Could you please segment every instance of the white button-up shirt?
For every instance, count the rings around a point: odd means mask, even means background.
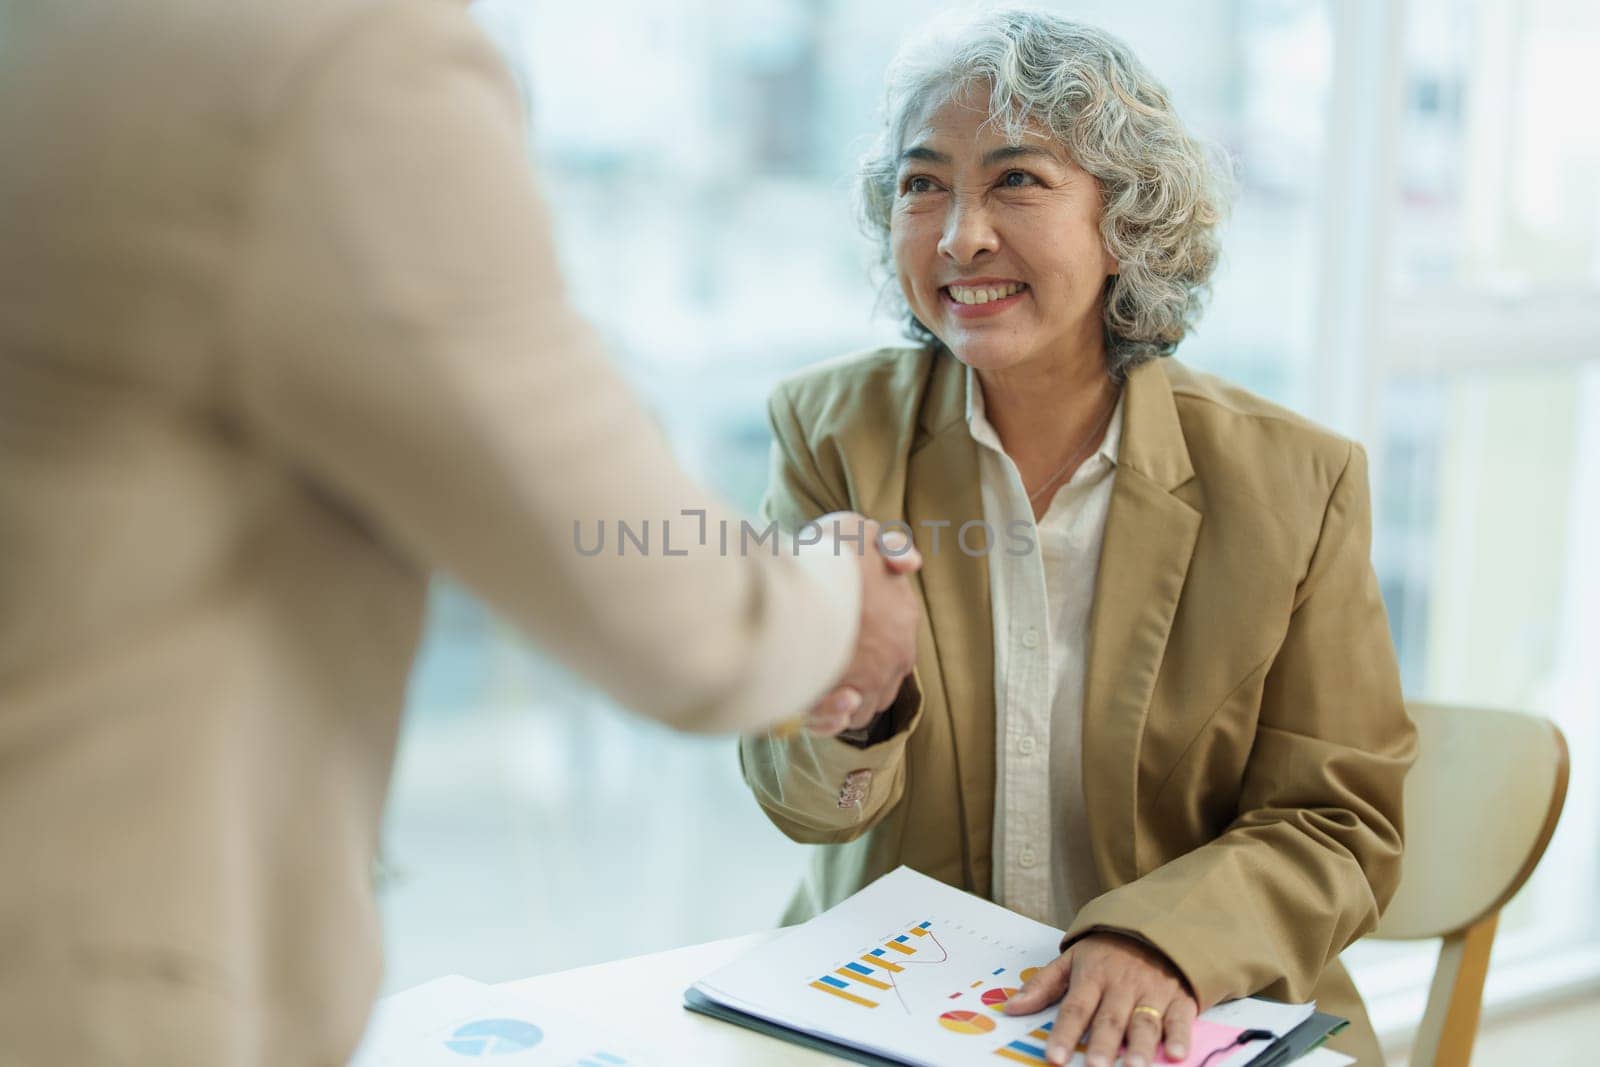
[[[1046,513],[1036,522],[1020,475],[985,415],[981,384],[975,372],[967,368],[967,416],[970,433],[980,446],[980,479],[984,520],[996,533],[988,558],[993,619],[996,714],[996,790],[993,831],[993,897],[1006,907],[1052,925],[1066,926],[1081,906],[1102,891],[1093,864],[1083,785],[1082,731],[1088,626],[1121,437],[1123,406],[1120,396],[1099,447],[1054,494]],[[1026,530],[1034,547],[1029,552],[1015,533]]]

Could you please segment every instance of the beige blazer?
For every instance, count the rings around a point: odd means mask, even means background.
[[[1136,368],[1126,386],[1123,434],[1091,619],[1083,731],[1085,792],[1102,895],[1059,921],[1071,939],[1098,928],[1129,932],[1159,947],[1177,964],[1204,1005],[1248,993],[1318,1002],[1354,1022],[1339,1044],[1372,1063],[1382,1062],[1359,1000],[1336,956],[1375,924],[1400,875],[1402,782],[1413,755],[1413,729],[1405,716],[1389,630],[1369,556],[1369,503],[1363,451],[1281,409],[1169,359]],[[901,863],[985,897],[990,893],[995,764],[993,634],[985,560],[954,549],[953,534],[964,521],[982,519],[977,453],[966,423],[964,369],[952,356],[911,349],[886,349],[824,365],[782,385],[770,403],[776,445],[766,509],[787,525],[842,507],[910,525],[926,560],[919,579],[925,610],[916,677],[892,710],[893,735],[863,749],[839,740],[751,738],[740,746],[745,775],[768,816],[794,840],[822,845],[787,919],[795,921],[828,907]],[[929,523],[949,521],[936,552]]]
[[[436,0],[0,0],[0,1065],[327,1066],[345,1062],[360,1034],[381,968],[370,876],[400,710],[430,572],[443,567],[624,703],[677,726],[704,730],[763,725],[808,706],[842,670],[854,639],[858,570],[849,560],[838,600],[788,558],[720,556],[678,529],[665,559],[660,522],[703,506],[711,532],[726,513],[671,462],[660,436],[566,305],[525,153],[515,89],[461,4]],[[579,552],[573,530],[622,520],[652,523],[651,553]]]

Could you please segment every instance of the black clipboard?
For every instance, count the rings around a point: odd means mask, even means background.
[[[890,1059],[855,1047],[801,1031],[729,1007],[711,999],[692,986],[684,992],[684,1005],[686,1009],[731,1023],[795,1044],[821,1051],[837,1057],[873,1067],[905,1067],[902,1061]]]
[[[905,1067],[904,1062],[863,1050],[853,1046],[801,1031],[730,1007],[713,1000],[691,986],[684,994],[684,1005],[687,1010],[729,1022],[795,1044],[821,1051],[840,1058],[871,1067]],[[1344,1029],[1348,1024],[1348,1020],[1322,1012],[1314,1012],[1312,1016],[1275,1041],[1249,1062],[1248,1067],[1283,1067],[1319,1046],[1330,1036]]]
[[[1312,1016],[1295,1028],[1276,1040],[1254,1059],[1249,1062],[1248,1067],[1280,1067],[1302,1057],[1325,1042],[1327,1038],[1348,1027],[1348,1020],[1322,1012],[1314,1012]]]

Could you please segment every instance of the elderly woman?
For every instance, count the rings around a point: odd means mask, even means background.
[[[1362,449],[1284,410],[1169,358],[1191,325],[1217,257],[1223,183],[1155,80],[1118,40],[1052,14],[1004,11],[943,25],[905,48],[889,72],[885,129],[859,180],[865,215],[899,284],[914,345],[836,360],[783,384],[770,402],[776,450],[766,513],[788,527],[846,508],[915,534],[925,614],[915,674],[896,694],[837,690],[822,709],[844,733],[746,739],[740,751],[747,780],[771,819],[794,840],[822,845],[787,918],[800,921],[903,863],[1067,931],[1060,955],[1012,999],[1014,1011],[1035,1011],[1062,999],[1049,1053],[1059,1063],[1082,1037],[1091,1067],[1110,1063],[1124,1044],[1127,1067],[1183,1057],[1197,1011],[1248,993],[1318,1004],[1353,1023],[1333,1044],[1369,1063],[1382,1063],[1374,1035],[1338,953],[1375,924],[1400,874],[1402,785],[1414,746],[1369,550],[1369,499]]]

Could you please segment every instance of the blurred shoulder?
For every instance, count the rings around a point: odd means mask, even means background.
[[[1248,498],[1266,509],[1291,509],[1299,501],[1318,515],[1347,469],[1354,467],[1365,480],[1365,456],[1354,441],[1237,385],[1169,358],[1162,360],[1191,460],[1198,477],[1210,485],[1212,497]]]
[[[446,71],[468,71],[508,85],[512,79],[501,55],[469,12],[466,4],[426,0],[291,0],[263,7],[279,9],[264,36],[276,53],[259,66],[265,77],[263,103],[271,110],[293,105],[305,88],[315,83],[333,81],[329,74],[374,80],[379,92],[415,84],[439,93],[439,76]],[[406,106],[403,96],[396,106]]]
[[[250,183],[254,154],[277,137],[288,115],[302,113],[314,88],[363,76],[378,83],[367,92],[376,97],[395,96],[395,86],[434,86],[439,69],[455,69],[501,77],[504,65],[462,4],[430,0],[160,0],[108,4],[100,0],[52,0],[40,4],[0,5],[0,101],[27,100],[25,108],[0,108],[0,134],[7,150],[32,154],[43,168],[60,155],[68,162],[93,155],[104,199],[119,200],[117,183],[204,179]],[[172,203],[194,202],[195,191],[162,187]]]
[[[209,95],[213,108],[232,109],[265,130],[277,124],[284,111],[301,103],[309,87],[324,82],[327,74],[355,67],[367,71],[381,64],[366,57],[390,54],[413,66],[406,76],[415,79],[428,75],[416,65],[458,60],[470,54],[474,63],[490,63],[498,56],[463,4],[428,0],[279,0],[266,4],[237,0],[200,3],[195,0],[150,0],[148,4],[111,6],[112,16],[90,22],[97,42],[120,53],[115,67],[140,79],[141,87],[157,95],[167,91]],[[66,6],[83,6],[88,0],[60,0]]]
[[[1295,553],[1310,549],[1342,482],[1358,502],[1368,499],[1365,452],[1353,441],[1246,389],[1167,358],[1163,362],[1195,478],[1194,489],[1217,530],[1233,530],[1241,522],[1259,532],[1247,538],[1254,544],[1269,544],[1260,531],[1273,530],[1292,534],[1286,543],[1297,545]]]

